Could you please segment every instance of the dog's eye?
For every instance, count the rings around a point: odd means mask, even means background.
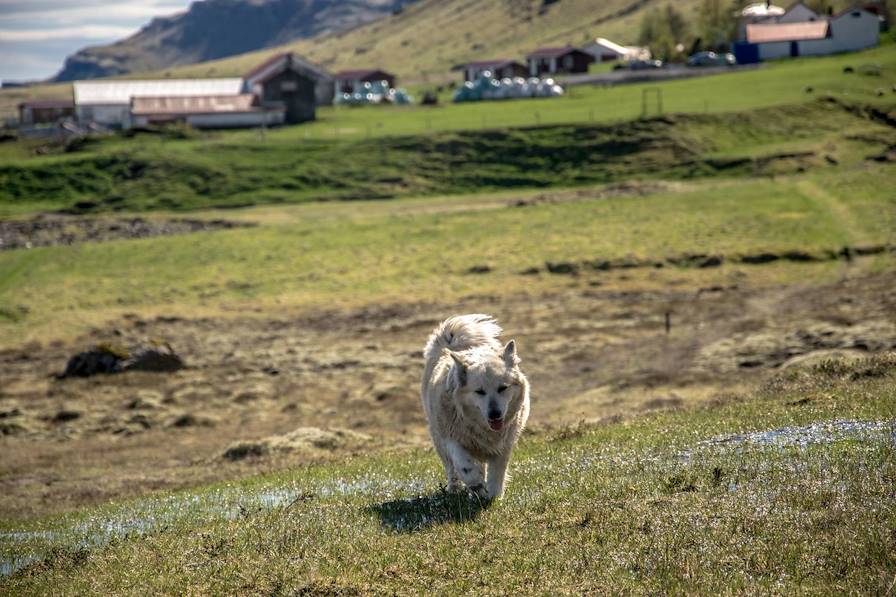
[[[477,389],[475,392],[480,395],[486,395],[486,391],[483,389]]]
[[[507,385],[500,385],[497,390],[499,393],[503,393],[508,387]]]

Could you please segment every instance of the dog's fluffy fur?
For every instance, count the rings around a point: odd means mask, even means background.
[[[505,486],[507,466],[515,443],[523,430],[529,414],[529,383],[520,369],[514,340],[502,347],[498,340],[502,330],[491,316],[479,314],[449,317],[430,336],[424,350],[425,365],[421,391],[422,400],[434,446],[444,465],[449,490],[457,491],[462,489],[461,481],[472,492],[484,499],[501,498]]]

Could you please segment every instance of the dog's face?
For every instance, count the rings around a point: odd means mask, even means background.
[[[516,354],[515,344],[512,339],[505,347],[501,355],[497,355],[479,362],[468,362],[459,353],[450,352],[454,361],[449,379],[454,396],[467,416],[479,416],[484,424],[496,432],[501,431],[507,418],[514,415],[519,406],[519,399],[522,393],[521,380],[522,374],[518,368],[519,360]]]

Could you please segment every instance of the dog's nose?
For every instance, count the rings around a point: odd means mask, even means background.
[[[489,409],[488,414],[488,418],[491,420],[496,420],[502,418],[502,414],[500,410],[494,409]]]

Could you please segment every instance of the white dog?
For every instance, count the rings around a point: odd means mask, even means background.
[[[425,366],[421,389],[422,401],[434,445],[444,465],[449,491],[459,491],[462,481],[470,491],[482,498],[493,499],[503,496],[507,467],[514,445],[525,426],[529,413],[529,383],[520,369],[514,340],[502,347],[497,338],[502,331],[493,318],[487,315],[473,314],[450,317],[439,325],[430,336],[424,350]]]

